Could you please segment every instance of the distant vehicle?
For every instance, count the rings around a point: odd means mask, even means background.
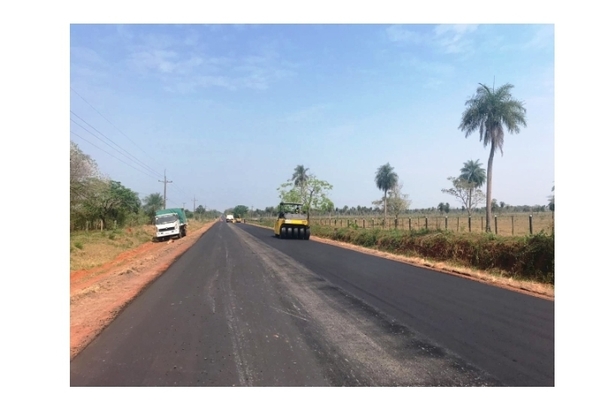
[[[283,239],[284,238],[300,239],[309,240],[310,236],[310,227],[306,212],[302,210],[302,204],[298,203],[287,203],[281,202],[279,205],[279,212],[277,221],[275,222],[274,231],[275,236]]]
[[[156,239],[161,241],[173,238],[181,238],[187,235],[187,218],[183,209],[181,208],[173,208],[169,209],[158,210],[155,215]]]
[[[241,223],[242,221],[242,219],[239,215],[235,217],[235,223]]]
[[[234,220],[234,216],[232,214],[228,214],[227,216],[226,214],[226,222],[232,222],[233,224]]]

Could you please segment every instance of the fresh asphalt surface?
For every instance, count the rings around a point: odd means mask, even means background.
[[[132,303],[85,349],[71,361],[71,386],[469,386],[554,386],[554,302],[460,278],[312,241],[275,239],[271,230],[248,225],[218,222]]]

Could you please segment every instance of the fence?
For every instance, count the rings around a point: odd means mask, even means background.
[[[374,228],[406,230],[437,229],[458,232],[466,232],[485,233],[485,216],[475,216],[457,215],[437,216],[416,216],[392,218],[387,218],[384,223],[383,217],[321,217],[311,218],[312,224],[317,223],[324,226],[341,227]],[[490,226],[492,233],[505,236],[515,236],[533,234],[542,232],[549,233],[554,233],[554,219],[553,214],[542,213],[534,214],[493,215]]]

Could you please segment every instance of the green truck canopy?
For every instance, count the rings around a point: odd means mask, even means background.
[[[170,209],[165,209],[156,211],[156,216],[171,214],[175,213],[179,216],[179,220],[181,224],[183,224],[187,223],[187,218],[183,209],[181,208],[168,208]]]

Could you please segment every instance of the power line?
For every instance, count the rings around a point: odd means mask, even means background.
[[[107,151],[99,147],[83,137],[72,131],[70,133],[76,136],[89,143],[93,146],[97,148],[106,153],[112,157],[123,163],[140,172],[149,176],[150,177],[155,178],[151,176],[148,173],[138,169],[137,168],[118,158]]]
[[[70,111],[73,115],[77,117],[94,130],[129,155],[128,156],[117,150],[119,153],[143,167],[154,173],[158,176],[161,174],[157,172],[150,167],[142,162],[137,158],[131,154],[108,137],[93,126],[82,118],[72,111]],[[95,136],[96,135],[92,133],[80,124],[75,121],[76,120],[71,119],[71,121],[78,125],[87,131],[91,134]],[[100,139],[97,136],[95,137]]]
[[[86,128],[75,121],[73,120],[71,120],[71,121],[79,126],[86,131],[91,134],[96,138],[116,151],[127,158],[133,161],[133,160],[111,145],[90,131],[86,129]],[[81,139],[82,137],[78,135]],[[148,173],[146,172],[145,172],[146,174]]]
[[[87,122],[72,111],[70,112],[86,124],[120,148],[125,152],[131,156],[131,158],[121,152],[108,144],[72,119],[71,120],[89,133],[93,135],[101,141],[132,161],[147,169],[158,176],[160,176],[160,174],[142,162],[137,158],[128,152]],[[74,88],[70,87],[71,90],[96,112],[110,124],[120,133],[125,137],[141,151],[156,163],[160,164],[148,154],[138,145],[113,123],[77,92]],[[173,185],[183,194],[181,195],[189,196],[189,194],[177,186]],[[109,153],[112,156],[131,167],[135,169],[136,168],[122,161]],[[92,144],[106,153],[108,152]],[[164,179],[166,181],[166,175]],[[165,198],[165,204],[166,202],[166,196]],[[78,137],[83,138],[78,135]],[[146,174],[145,172],[141,172]]]
[[[139,149],[157,164],[161,165],[149,155],[140,147],[132,140],[107,118],[95,108],[84,98],[74,89],[70,87],[71,91],[72,91],[77,95],[87,104],[102,117],[131,142]]]

